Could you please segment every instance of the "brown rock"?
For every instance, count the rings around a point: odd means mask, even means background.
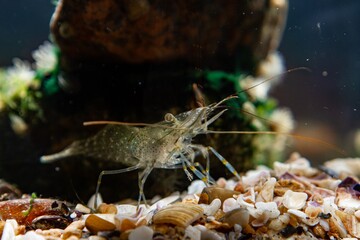
[[[240,51],[245,49],[244,54],[249,52],[248,60],[257,62],[265,57],[277,48],[287,14],[287,0],[260,0],[252,1],[242,0],[216,1],[196,0],[176,0],[172,1],[160,0],[151,1],[145,0],[134,1],[130,0],[117,1],[113,0],[98,0],[80,1],[64,0],[59,2],[51,23],[51,30],[62,52],[66,57],[78,59],[114,59],[129,63],[162,62],[174,59],[184,59],[195,64],[202,62],[210,62],[215,59],[233,56]]]
[[[33,203],[30,198],[26,199],[21,199],[11,200],[0,202],[0,215],[2,220],[15,219],[20,225],[23,224],[27,226],[30,226],[33,220],[38,217],[44,215],[64,215],[68,214],[68,209],[65,203],[63,202],[51,199],[33,199]]]

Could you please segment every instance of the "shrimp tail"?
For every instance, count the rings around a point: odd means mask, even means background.
[[[137,128],[127,126],[115,125],[108,125],[95,135],[91,137],[81,140],[76,141],[71,144],[63,150],[57,153],[43,156],[39,159],[41,163],[51,163],[59,160],[71,158],[76,157],[82,157],[99,160],[104,160],[121,163],[131,166],[137,164],[138,160],[131,155],[133,154],[129,151],[124,151],[123,146],[130,144],[130,141],[133,137],[140,130]]]
[[[70,156],[74,154],[72,154],[72,149],[70,148],[68,148],[60,152],[53,154],[49,155],[41,156],[40,161],[42,163],[51,163],[59,160]]]
[[[43,163],[51,163],[60,160],[73,157],[82,156],[95,157],[99,157],[101,156],[97,156],[99,149],[103,146],[102,142],[97,141],[96,135],[87,139],[86,139],[75,141],[71,144],[61,151],[53,154],[42,156],[40,158],[40,162]]]

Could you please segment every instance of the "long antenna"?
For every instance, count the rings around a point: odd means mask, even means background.
[[[251,86],[236,93],[237,94],[241,93],[246,92],[256,87],[269,81],[271,81],[279,77],[292,72],[301,70],[305,70],[309,72],[312,72],[310,68],[304,67],[299,67],[291,69],[290,69],[284,72],[274,76],[266,79],[258,83]]]
[[[129,122],[111,121],[107,121],[103,120],[105,121],[88,121],[83,123],[84,126],[101,125],[111,125],[130,126],[142,126],[163,128],[179,130],[186,130],[186,128],[182,128],[169,126],[158,124],[144,123],[140,123],[136,122],[136,123]]]
[[[272,131],[231,131],[233,130],[227,131],[223,131],[209,130],[205,132],[207,133],[220,134],[246,134],[255,135],[259,134],[278,135],[284,135],[292,137],[296,139],[299,139],[319,144],[331,149],[339,153],[344,156],[348,156],[347,155],[346,151],[332,144],[317,138],[316,138],[289,133],[280,132]]]
[[[263,80],[247,88],[229,95],[220,101],[221,102],[210,104],[213,105],[215,106],[213,107],[220,107],[221,104],[231,99],[236,98],[241,93],[247,92],[252,89],[269,81],[272,81],[277,78],[284,75],[295,71],[304,70],[310,72],[312,72],[310,68],[304,67],[296,67],[298,68],[293,68],[281,73],[269,78]],[[249,114],[252,115],[256,115],[254,114]]]

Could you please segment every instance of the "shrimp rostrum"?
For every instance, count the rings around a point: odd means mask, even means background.
[[[200,134],[206,134],[208,131],[208,126],[220,117],[227,109],[220,110],[219,106],[226,101],[233,98],[237,98],[237,96],[229,96],[221,101],[204,107],[200,107],[175,115],[168,113],[164,116],[164,121],[155,124],[135,123],[111,122],[107,121],[91,122],[84,123],[85,125],[104,124],[108,124],[105,128],[99,132],[94,136],[84,140],[76,141],[61,152],[41,157],[41,162],[46,163],[78,155],[87,156],[117,162],[123,164],[128,167],[123,169],[102,171],[99,176],[96,191],[95,198],[98,194],[101,180],[104,175],[113,174],[117,174],[140,169],[138,180],[139,192],[138,204],[143,200],[146,205],[146,199],[144,193],[144,185],[148,176],[154,168],[172,169],[182,167],[189,180],[192,180],[194,175],[208,184],[212,182],[209,172],[210,161],[208,152],[212,152],[237,178],[241,178],[233,166],[212,147],[192,143],[193,138]],[[205,169],[199,164],[195,162],[196,155],[202,155],[206,160],[206,165]]]

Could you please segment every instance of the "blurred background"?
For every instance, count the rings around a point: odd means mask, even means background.
[[[289,107],[292,111],[297,122],[297,133],[304,135],[310,135],[320,138],[336,145],[345,150],[351,157],[356,155],[354,144],[355,132],[360,126],[360,79],[359,75],[360,65],[360,33],[358,27],[360,23],[360,2],[355,0],[336,1],[320,0],[316,1],[306,0],[304,1],[290,1],[287,24],[279,50],[284,57],[287,69],[303,66],[310,68],[312,72],[298,72],[289,74],[282,83],[275,90],[273,95],[279,100],[281,104]],[[325,149],[312,143],[299,142],[295,149],[301,153],[306,151],[323,161],[334,157],[335,153],[329,149]]]
[[[360,111],[360,83],[359,79],[360,61],[360,34],[359,30],[360,20],[360,1],[354,0],[319,0],[315,1],[309,0],[298,1],[290,0],[287,24],[279,50],[284,58],[287,69],[302,67],[308,67],[312,72],[297,71],[285,76],[283,82],[272,91],[272,95],[279,101],[280,105],[289,107],[292,112],[297,123],[296,133],[301,135],[319,138],[333,144],[346,151],[348,156],[357,156],[354,145],[354,141],[357,129],[360,129],[359,117]],[[14,57],[30,61],[32,51],[49,38],[49,22],[55,7],[50,0],[16,0],[0,0],[0,67],[10,66]],[[308,141],[297,141],[291,149],[299,152],[303,155],[319,162],[342,156],[334,150]]]

